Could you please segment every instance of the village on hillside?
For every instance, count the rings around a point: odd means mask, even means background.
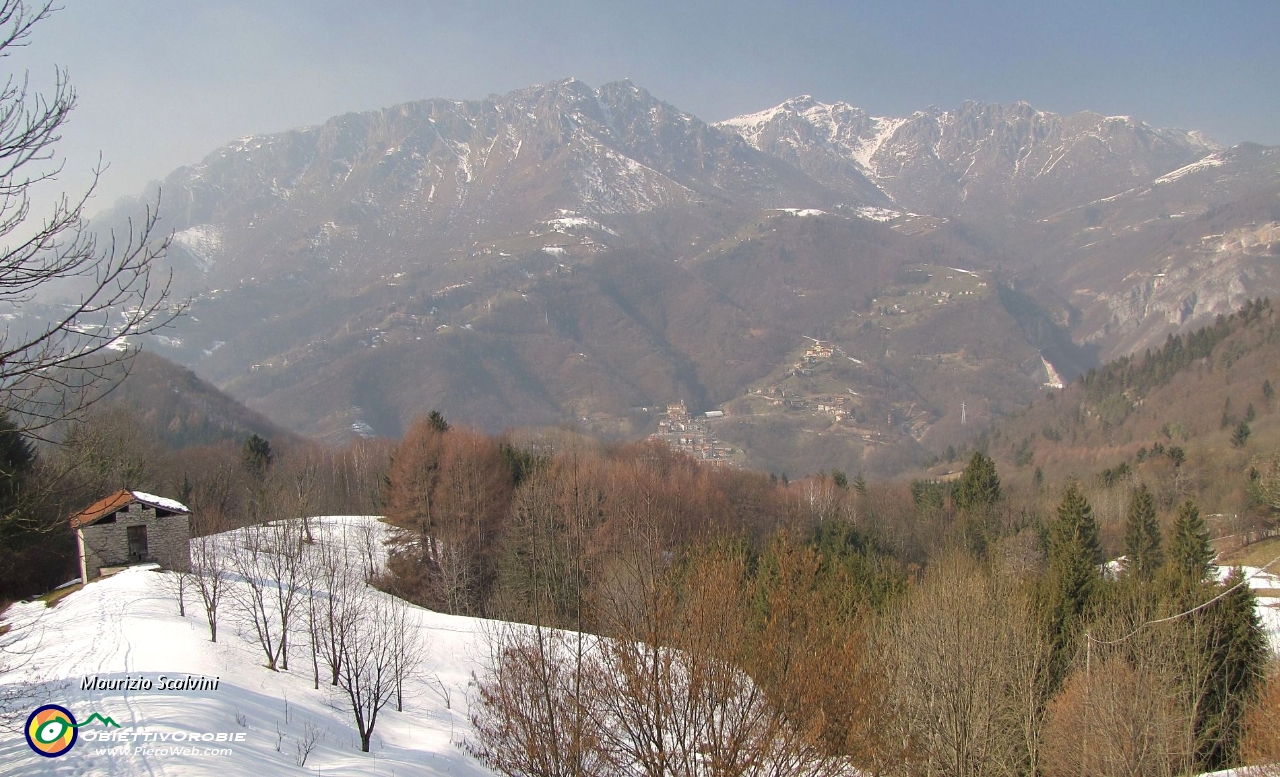
[[[712,410],[699,415],[691,414],[683,400],[667,405],[666,410],[658,422],[658,430],[649,437],[661,441],[673,449],[687,454],[698,460],[719,466],[742,466],[744,455],[742,451],[718,440],[707,424],[708,419],[722,418],[726,414],[719,410]]]

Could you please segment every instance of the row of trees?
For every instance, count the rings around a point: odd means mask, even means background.
[[[405,601],[378,591],[371,585],[380,568],[381,535],[372,519],[323,523],[295,518],[250,525],[230,533],[206,533],[193,540],[191,569],[169,573],[183,615],[186,595],[193,594],[204,614],[212,641],[217,642],[220,624],[229,619],[236,629],[261,649],[267,670],[290,671],[290,659],[307,659],[317,691],[323,679],[343,696],[352,713],[363,751],[368,752],[379,714],[392,703],[403,711],[405,684],[417,678],[424,651],[418,621]]]
[[[877,487],[843,489],[832,476],[776,487],[776,506],[788,505],[786,528],[753,534],[731,523],[669,543],[669,527],[682,525],[680,511],[654,491],[645,509],[613,512],[607,493],[592,524],[572,518],[580,503],[529,494],[530,503],[572,528],[538,557],[587,551],[558,584],[552,567],[533,572],[529,590],[542,593],[549,605],[526,611],[531,627],[514,627],[498,636],[475,716],[477,754],[506,774],[754,773],[851,774],[854,767],[885,775],[1178,774],[1267,757],[1264,686],[1267,649],[1248,585],[1211,580],[1208,535],[1194,503],[1182,504],[1165,540],[1149,491],[1135,488],[1128,510],[1123,563],[1104,566],[1093,508],[1077,483],[1067,486],[1054,513],[1046,518],[1010,516],[994,465],[979,453],[957,483],[902,487],[919,517],[942,521],[948,541],[915,570],[878,535],[877,521],[902,504]],[[600,638],[546,628],[558,613],[558,625],[587,625]],[[569,607],[554,604],[553,590],[567,590]],[[585,614],[575,624],[565,612]]]
[[[568,434],[525,441],[491,438],[426,418],[418,420],[391,454],[385,499],[388,520],[405,530],[394,542],[390,562],[392,591],[418,603],[461,614],[478,614],[572,626],[593,623],[585,593],[607,575],[620,549],[642,539],[675,554],[695,537],[735,530],[760,539],[784,523],[813,523],[808,516],[852,506],[828,478],[814,481],[803,503],[761,473],[707,469],[655,442],[606,448]],[[643,525],[651,537],[631,537],[628,527]]]

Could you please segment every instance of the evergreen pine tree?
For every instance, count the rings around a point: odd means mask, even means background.
[[[1265,670],[1269,654],[1267,640],[1257,613],[1255,596],[1248,585],[1242,585],[1194,616],[1197,621],[1195,632],[1201,636],[1198,648],[1203,661],[1204,676],[1196,706],[1195,737],[1196,761],[1203,770],[1216,770],[1239,764],[1245,718]],[[1221,585],[1229,589],[1241,581],[1242,573],[1236,568]],[[1222,589],[1215,584],[1205,593],[1216,596]]]
[[[433,430],[442,433],[448,431],[449,425],[439,410],[433,409],[428,415],[427,420]]]
[[[0,522],[9,519],[16,510],[22,493],[24,480],[34,466],[36,457],[34,449],[18,430],[7,413],[0,413]]]
[[[860,472],[855,478],[853,482],[853,489],[861,496],[865,496],[867,492],[867,482]]]
[[[962,474],[954,493],[955,505],[962,510],[973,511],[991,507],[1000,499],[1001,493],[1000,481],[993,460],[980,451],[975,451]]]
[[[1097,569],[1102,560],[1099,538],[1099,527],[1093,516],[1091,507],[1076,483],[1071,482],[1057,511],[1057,519],[1049,526],[1048,553],[1050,581],[1055,592],[1058,606],[1063,607],[1063,616],[1074,617],[1083,613],[1096,588],[1099,579]]]
[[[273,455],[269,441],[254,433],[246,440],[242,449],[242,462],[246,469],[256,477],[260,478],[264,476],[272,461]]]
[[[1079,644],[1081,623],[1100,583],[1097,567],[1101,560],[1098,538],[1098,526],[1092,515],[1091,508],[1075,482],[1070,482],[1054,519],[1048,527],[1047,540],[1048,570],[1040,585],[1041,611],[1046,620],[1045,627],[1051,646],[1049,669],[1050,686],[1056,689],[1065,678]]]
[[[1241,421],[1236,427],[1232,435],[1231,441],[1232,447],[1243,448],[1251,434],[1251,429],[1247,421]]]
[[[1198,508],[1193,501],[1189,500],[1180,508],[1174,523],[1169,545],[1169,562],[1178,577],[1188,582],[1199,583],[1207,576],[1213,553],[1209,543],[1209,534]]]
[[[1127,560],[1125,567],[1126,573],[1142,580],[1151,580],[1155,572],[1163,563],[1163,557],[1161,545],[1161,534],[1153,498],[1146,484],[1140,484],[1132,493],[1126,517],[1125,545]]]

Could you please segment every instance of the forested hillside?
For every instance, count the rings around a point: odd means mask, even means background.
[[[1061,391],[1050,390],[1015,418],[994,426],[980,442],[1007,471],[1009,480],[1022,486],[1051,485],[1073,476],[1098,492],[1104,502],[1118,506],[1130,486],[1147,482],[1164,510],[1193,495],[1219,520],[1214,529],[1223,535],[1260,530],[1269,519],[1250,496],[1250,479],[1265,468],[1280,444],[1280,421],[1275,394],[1280,381],[1280,335],[1275,309],[1268,299],[1259,299],[1206,327],[1187,334],[1170,336],[1162,346],[1091,370]]]

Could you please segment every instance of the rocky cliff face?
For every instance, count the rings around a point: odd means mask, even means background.
[[[1125,116],[1108,117],[1089,112],[1061,115],[1037,110],[1024,103],[1004,105],[967,102],[954,110],[926,109],[905,118],[872,117],[861,109],[842,103],[824,104],[804,95],[764,112],[723,121],[718,126],[738,133],[752,146],[792,162],[830,186],[855,187],[865,176],[903,208],[936,215],[961,215],[984,222],[1033,217],[1113,194],[1156,177],[1211,153],[1217,146],[1194,133],[1154,128]]]
[[[334,118],[318,127],[236,140],[165,180],[163,211],[180,290],[196,298],[191,314],[154,346],[290,428],[310,434],[396,434],[414,414],[439,407],[454,421],[488,428],[569,422],[618,435],[642,432],[648,407],[682,399],[697,407],[720,405],[785,372],[805,338],[836,341],[848,356],[831,381],[816,391],[864,397],[857,444],[907,458],[933,439],[959,440],[958,406],[997,415],[1095,358],[1128,352],[1280,287],[1273,271],[1278,182],[1276,150],[1245,145],[1221,151],[1198,135],[1090,113],[1054,115],[1021,103],[924,110],[903,118],[874,117],[853,106],[800,97],[760,113],[710,125],[623,81],[596,88],[568,79],[475,101],[429,100]]]
[[[1033,272],[1068,298],[1079,314],[1072,330],[1077,340],[1099,344],[1104,360],[1158,345],[1168,333],[1203,326],[1219,315],[1235,311],[1251,298],[1273,295],[1280,289],[1274,258],[1280,245],[1276,225],[1280,220],[1280,153],[1273,149],[1245,144],[1210,155],[1124,191],[1047,217],[1027,228],[1017,244],[1031,259]]]
[[[426,100],[372,112],[339,116],[318,127],[238,140],[209,155],[199,164],[176,171],[164,183],[166,219],[179,235],[178,245],[188,267],[201,271],[215,287],[272,271],[335,272],[354,260],[388,266],[421,259],[422,249],[446,249],[480,236],[517,233],[564,210],[597,217],[711,203],[757,206],[834,203],[837,194],[789,165],[661,101],[626,81],[593,89],[578,81],[569,80],[475,101]],[[869,184],[854,202],[879,202],[884,198]]]

